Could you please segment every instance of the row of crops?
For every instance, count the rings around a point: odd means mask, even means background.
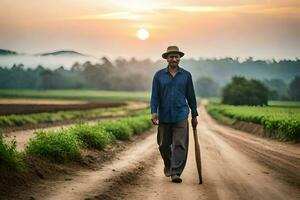
[[[123,107],[119,107],[117,108],[101,108],[88,110],[74,111],[68,111],[50,112],[31,114],[16,114],[6,115],[0,116],[0,128],[2,127],[19,126],[30,124],[49,123],[62,121],[67,120],[79,119],[86,118],[109,117],[111,117],[123,115],[128,115],[131,113],[135,113],[128,108]]]
[[[24,151],[20,153],[16,151],[16,142],[14,141],[9,143],[5,142],[1,133],[0,134],[0,166],[4,166],[17,169],[20,169],[24,166],[23,161],[25,157],[35,156],[46,159],[52,162],[57,162],[62,163],[67,161],[80,160],[81,156],[80,149],[84,148],[102,150],[108,145],[113,143],[117,140],[128,140],[135,134],[139,134],[151,128],[152,125],[149,119],[149,114],[144,113],[136,116],[128,117],[110,121],[103,122],[99,122],[96,124],[79,123],[71,127],[58,130],[40,131],[35,132],[35,137],[30,140]]]
[[[138,100],[149,101],[150,92],[118,91],[111,91],[89,90],[69,90],[65,89],[59,90],[41,90],[11,89],[0,89],[0,94],[1,98],[20,98],[25,99],[23,98],[32,99],[69,99],[73,100],[77,99],[77,100],[100,101],[110,101],[108,102],[117,101],[125,101]]]
[[[261,107],[257,106],[236,106],[220,104],[210,104],[206,107],[209,114],[219,121],[226,123],[233,124],[236,120],[243,121],[252,122],[263,126],[265,130],[272,133],[271,137],[278,138],[282,140],[289,140],[298,141],[300,138],[300,107],[292,106],[279,106],[281,105]]]

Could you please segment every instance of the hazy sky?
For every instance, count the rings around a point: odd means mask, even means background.
[[[178,45],[186,54],[187,58],[236,56],[243,57],[252,56],[256,58],[291,58],[300,57],[300,0],[164,0],[48,0],[0,0],[0,48],[15,50],[20,52],[37,53],[65,49],[70,49],[97,56],[106,56],[113,58],[121,56],[127,58],[131,57],[159,59],[162,53],[168,45]],[[146,28],[151,36],[146,40],[140,40],[136,37],[136,33],[139,28]]]

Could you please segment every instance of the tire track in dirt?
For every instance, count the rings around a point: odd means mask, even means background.
[[[128,149],[118,155],[117,158],[104,164],[102,168],[94,171],[88,170],[83,170],[79,171],[68,181],[63,180],[48,182],[47,181],[46,186],[37,187],[32,190],[31,196],[36,199],[51,200],[63,199],[66,200],[76,200],[98,198],[112,194],[112,188],[116,188],[114,184],[118,183],[118,187],[128,183],[128,180],[134,180],[136,176],[139,176],[143,171],[153,160],[157,160],[155,152],[155,139],[156,135],[152,133],[140,142],[134,144]],[[140,173],[136,172],[140,170]]]
[[[250,152],[246,153],[237,145],[225,138],[213,129],[212,126],[219,126],[216,122],[207,120],[210,118],[202,105],[199,110],[200,113],[198,131],[201,148],[203,177],[204,185],[198,185],[197,175],[192,134],[190,132],[190,144],[187,165],[182,176],[183,180],[181,184],[170,183],[170,179],[163,176],[163,164],[160,158],[156,165],[145,173],[146,174],[138,179],[135,187],[126,187],[127,193],[124,199],[154,199],[158,200],[167,199],[211,199],[215,200],[219,199],[232,200],[249,199],[274,200],[299,199],[300,195],[300,191],[298,187],[288,184],[278,177],[279,170],[274,171],[264,164],[258,159],[256,159],[256,152]],[[276,146],[280,147],[278,151],[282,153],[286,149],[285,155],[291,152],[290,156],[294,159],[299,159],[296,147],[292,145],[278,144],[272,148],[273,141],[268,145],[261,145],[266,147],[266,154],[270,154],[270,151],[276,151]],[[248,141],[247,145],[252,148],[256,147],[252,140],[248,139],[244,134],[238,136],[243,140]],[[230,129],[220,126],[220,131],[225,135]],[[286,170],[291,170],[286,163],[279,160]],[[256,138],[256,142],[262,140],[264,144],[269,143],[263,138]],[[297,181],[297,177],[294,177],[293,181]],[[234,143],[238,143],[237,139]]]
[[[257,161],[258,161],[266,166],[271,170],[278,173],[274,173],[277,177],[296,187],[300,188],[300,148],[299,144],[292,144],[280,142],[266,138],[262,138],[258,136],[249,134],[242,131],[236,130],[226,126],[218,124],[215,120],[211,118],[205,110],[202,110],[203,116],[205,121],[209,128],[222,137],[231,145],[235,148]]]

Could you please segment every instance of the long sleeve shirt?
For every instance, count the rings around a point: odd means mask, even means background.
[[[160,122],[171,123],[177,122],[184,119],[187,119],[189,114],[189,108],[191,109],[191,113],[192,117],[198,116],[196,99],[194,89],[191,73],[187,71],[180,67],[178,67],[177,72],[174,77],[170,73],[167,67],[156,72],[153,78],[151,100],[151,113],[157,113]]]

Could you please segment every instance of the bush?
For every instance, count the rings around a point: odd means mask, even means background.
[[[235,105],[258,105],[262,106],[264,105],[268,105],[268,101],[269,91],[267,87],[261,82],[257,80],[254,79],[248,80],[243,77],[235,76],[232,78],[232,82],[228,84],[223,88],[222,93],[222,103],[226,104]]]
[[[133,130],[134,134],[139,134],[152,127],[152,124],[149,119],[148,115],[146,116],[141,116],[129,118],[122,119],[122,121],[128,124]]]
[[[121,140],[128,140],[132,137],[133,133],[133,129],[124,121],[118,120],[120,121],[106,122],[108,123],[99,124],[99,126],[103,127],[105,131],[112,133],[116,138],[116,139]]]
[[[123,140],[127,140],[131,138],[134,133],[141,133],[150,128],[153,125],[150,122],[148,115],[144,115],[140,116],[124,118],[119,120],[102,123],[99,123],[95,125],[90,125],[86,123],[81,123],[74,126],[68,129],[63,129],[56,131],[39,131],[34,133],[36,134],[35,138],[31,139],[27,146],[25,154],[43,157],[55,162],[62,162],[70,160],[74,160],[80,158],[80,147],[85,146],[83,147],[93,148],[101,150],[105,148],[105,146],[111,143],[116,139]]]
[[[58,131],[41,131],[35,132],[36,136],[32,139],[30,141],[27,146],[26,154],[31,155],[43,157],[55,162],[64,162],[68,160],[75,160],[80,158],[80,143],[77,139],[76,135],[72,134],[67,130],[62,129]]]
[[[74,126],[75,127],[70,128],[70,133],[76,135],[79,140],[83,143],[85,147],[92,148],[94,148],[100,150],[104,149],[105,146],[111,143],[115,140],[115,138],[113,134],[107,131],[102,127],[98,126],[89,125],[85,123],[81,123]]]
[[[16,170],[19,170],[23,168],[23,161],[21,155],[17,152],[16,147],[16,141],[15,139],[8,143],[5,142],[2,133],[0,133],[0,166],[3,167],[12,168]]]

